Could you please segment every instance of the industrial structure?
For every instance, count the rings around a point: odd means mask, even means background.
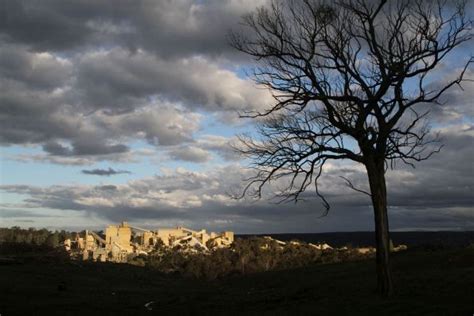
[[[123,222],[119,225],[109,225],[105,231],[105,236],[102,236],[92,231],[85,231],[84,234],[77,234],[74,240],[69,239],[64,242],[65,249],[73,254],[81,256],[83,260],[106,261],[121,262],[125,262],[131,257],[142,255],[146,255],[150,252],[159,247],[167,247],[192,252],[207,251],[218,248],[230,246],[234,240],[234,233],[229,231],[218,233],[208,233],[204,230],[197,231],[182,227],[158,229],[159,230],[150,230],[130,225],[126,222]]]

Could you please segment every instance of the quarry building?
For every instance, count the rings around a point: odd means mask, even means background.
[[[204,230],[197,231],[183,227],[169,228],[162,228],[155,230],[150,230],[130,225],[126,221],[118,225],[109,225],[102,236],[95,232],[86,230],[83,234],[77,234],[75,239],[69,239],[65,240],[64,245],[65,249],[73,255],[80,255],[83,260],[125,262],[131,257],[142,255],[146,255],[150,252],[160,247],[166,247],[189,252],[204,252],[219,248],[230,246],[234,240],[234,232],[228,231],[217,233],[212,232],[208,233]]]

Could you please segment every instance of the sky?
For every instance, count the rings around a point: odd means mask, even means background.
[[[45,227],[52,229],[102,229],[105,225],[125,220],[147,228],[182,225],[192,228],[215,231],[232,230],[238,233],[363,231],[373,230],[373,216],[369,198],[348,188],[340,176],[349,178],[360,187],[368,187],[363,166],[345,162],[327,164],[319,187],[332,205],[328,216],[320,217],[324,210],[319,200],[310,194],[304,202],[279,204],[270,198],[236,200],[232,196],[241,192],[245,180],[251,174],[246,161],[230,148],[238,134],[253,131],[253,121],[238,117],[244,111],[265,109],[273,103],[270,92],[258,86],[244,74],[254,62],[233,49],[226,39],[228,32],[239,28],[242,15],[266,4],[266,0],[184,0],[168,1],[122,0],[106,1],[72,0],[17,1],[0,0],[0,226]],[[430,117],[434,133],[439,131],[444,144],[442,151],[413,168],[399,164],[387,174],[391,230],[474,230],[474,148],[473,114],[474,84],[467,82],[462,89],[455,87],[447,92],[442,106],[432,106]],[[442,65],[437,80],[441,81],[454,76],[459,69],[457,62],[472,56],[471,43],[456,52],[450,62]],[[474,70],[469,68],[465,77],[474,78]]]

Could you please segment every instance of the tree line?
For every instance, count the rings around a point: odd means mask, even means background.
[[[68,232],[64,230],[57,231],[50,231],[44,228],[40,229],[31,228],[25,229],[16,226],[9,228],[0,228],[0,244],[10,244],[14,243],[19,244],[25,244],[35,246],[45,246],[53,248],[60,246],[62,242],[67,239],[72,237],[74,233]]]

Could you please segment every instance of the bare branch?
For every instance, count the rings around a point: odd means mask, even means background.
[[[344,181],[345,179],[346,184],[349,188],[353,190],[364,194],[370,196],[372,196],[371,193],[368,192],[364,190],[356,188],[351,181],[347,178],[346,177],[340,176]]]

